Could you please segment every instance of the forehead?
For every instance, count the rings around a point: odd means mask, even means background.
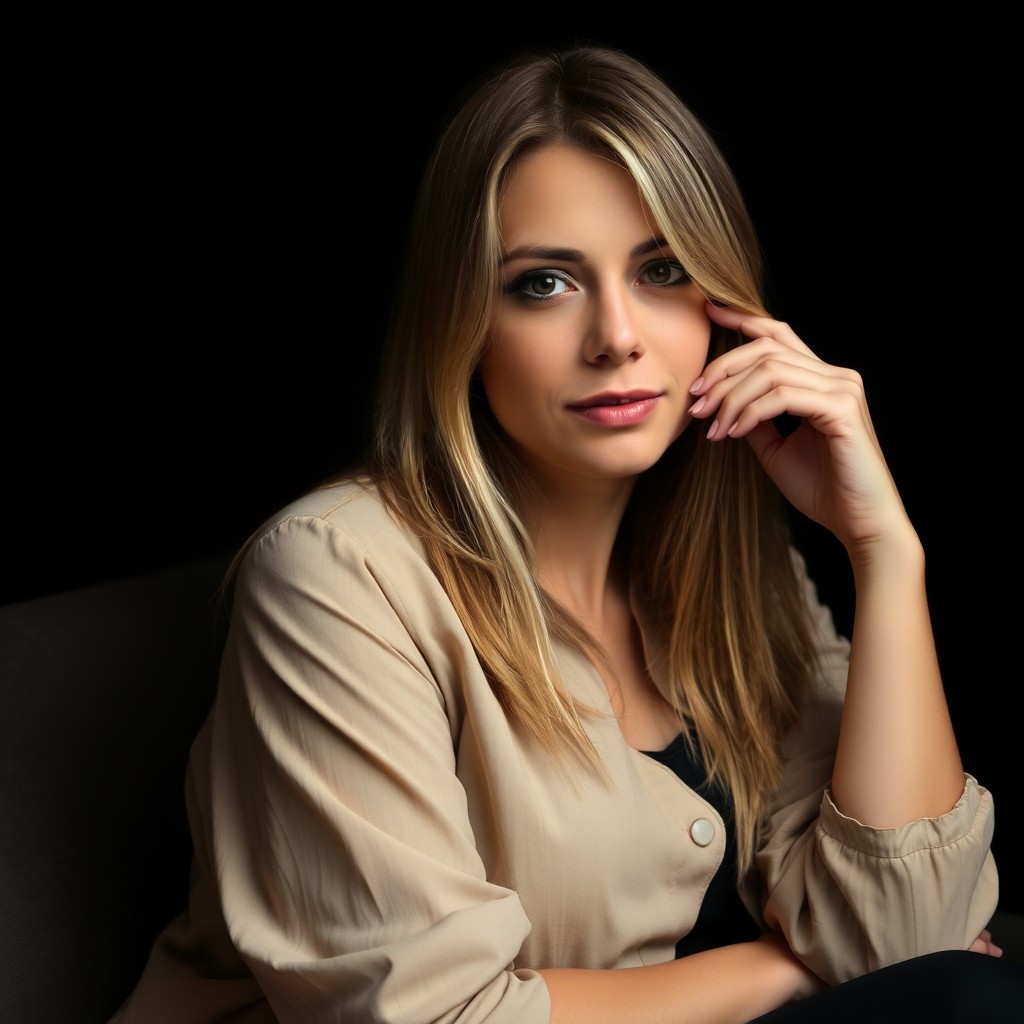
[[[640,197],[636,183],[624,167],[606,156],[568,145],[551,145],[529,151],[509,166],[499,200],[499,220],[505,245],[510,249],[525,243],[578,244],[581,239],[624,232],[631,236],[644,236],[653,233],[653,221]]]

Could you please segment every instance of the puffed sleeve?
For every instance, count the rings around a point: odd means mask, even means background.
[[[235,583],[232,618],[212,725],[208,836],[222,911],[232,941],[256,978],[281,1024],[389,1022],[472,1024],[547,1024],[551,1006],[540,975],[511,969],[530,924],[515,892],[489,882],[475,845],[463,788],[456,774],[462,674],[479,670],[445,595],[414,544],[396,528],[370,539],[322,517],[293,515],[266,532],[249,552]]]
[[[838,983],[888,964],[940,949],[967,948],[989,921],[998,899],[997,874],[990,847],[994,824],[992,796],[968,774],[960,800],[944,815],[886,829],[872,828],[842,814],[831,800],[829,788],[847,674],[849,642],[836,632],[829,610],[820,604],[802,561],[798,559],[822,654],[820,699],[809,706],[789,743],[785,782],[770,821],[767,838],[755,859],[763,886],[761,901],[766,925],[783,931],[796,954],[827,983]]]

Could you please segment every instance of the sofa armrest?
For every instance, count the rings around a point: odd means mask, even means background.
[[[0,607],[0,670],[4,699],[0,728],[0,888],[5,925],[0,940],[0,1019],[28,1024],[107,1019],[137,980],[158,930],[186,905],[191,845],[185,816],[184,783],[187,753],[215,692],[221,633],[215,596],[229,560],[225,555],[169,570]]]

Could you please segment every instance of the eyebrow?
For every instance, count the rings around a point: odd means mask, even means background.
[[[509,252],[502,259],[502,265],[515,260],[524,259],[540,259],[574,263],[585,263],[585,254],[577,249],[528,245],[524,245]],[[633,259],[649,253],[667,248],[667,242],[664,237],[658,236],[638,244],[630,250],[629,257]]]

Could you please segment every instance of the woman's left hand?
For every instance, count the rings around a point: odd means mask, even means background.
[[[999,957],[1003,957],[1003,949],[997,945],[992,940],[992,934],[988,929],[984,929],[975,940],[969,948],[970,951],[979,952],[988,955]]]
[[[816,356],[785,322],[717,306],[707,302],[708,317],[725,328],[737,330],[752,340],[712,360],[691,388],[695,400],[689,413],[697,419],[713,419],[706,436],[713,442],[745,437],[774,483],[797,509],[831,531],[849,549],[883,537],[896,523],[906,524],[906,513],[876,437],[866,401],[862,378],[855,370],[829,365]],[[784,413],[799,418],[799,426],[785,437],[772,420]]]

